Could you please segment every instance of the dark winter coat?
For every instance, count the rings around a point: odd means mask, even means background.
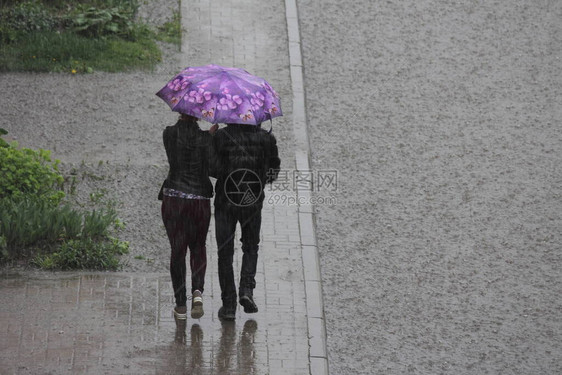
[[[163,184],[158,198],[162,200],[162,188],[169,188],[174,189],[188,194],[192,194],[210,198],[213,194],[213,189],[209,177],[210,172],[209,165],[214,163],[214,157],[212,145],[212,137],[208,131],[201,130],[196,122],[189,122],[180,120],[173,126],[168,126],[163,133],[163,139],[169,164],[169,172],[167,177]]]
[[[217,131],[213,138],[213,143],[217,161],[217,181],[215,185],[215,206],[248,206],[261,207],[264,199],[263,190],[267,183],[273,182],[279,173],[280,161],[275,137],[270,133],[256,126],[236,124],[231,124]],[[247,196],[247,192],[254,195],[253,199]],[[241,193],[236,194],[237,190]]]

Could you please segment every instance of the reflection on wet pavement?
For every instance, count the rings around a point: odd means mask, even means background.
[[[244,327],[239,337],[237,338],[235,322],[222,321],[220,344],[215,366],[219,374],[230,374],[237,369],[240,374],[252,374],[256,373],[256,369],[254,365],[254,336],[257,329],[257,322],[253,320],[249,320],[245,322]]]
[[[36,278],[17,276],[0,277],[0,374],[40,374],[47,373],[100,374],[238,374],[307,373],[306,340],[301,347],[295,343],[295,334],[281,336],[290,328],[273,312],[269,313],[274,319],[268,318],[267,309],[250,317],[240,312],[235,322],[221,322],[216,315],[217,307],[210,295],[206,298],[207,315],[198,320],[176,321],[172,316],[172,295],[167,292],[171,287],[168,274],[139,275],[118,273],[68,274],[45,273]],[[303,366],[284,373],[283,366],[294,366],[301,359]],[[278,340],[267,341],[268,336]]]
[[[205,340],[204,330],[199,323],[192,324],[187,333],[189,322],[176,320],[176,326],[174,340],[168,351],[163,353],[164,360],[159,370],[163,373],[210,374],[213,368],[212,374],[254,374],[261,373],[256,370],[255,361],[254,339],[257,329],[257,322],[253,320],[246,321],[241,332],[237,331],[236,322],[221,322],[218,343]],[[205,361],[211,358],[211,362]]]

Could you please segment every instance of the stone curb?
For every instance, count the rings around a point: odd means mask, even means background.
[[[323,298],[318,250],[315,232],[315,220],[314,207],[299,205],[298,213],[302,252],[305,283],[308,327],[310,370],[311,375],[329,375],[326,343],[326,333]],[[289,50],[290,71],[293,97],[293,127],[296,145],[296,171],[310,171],[310,146],[308,134],[305,101],[303,66],[298,12],[296,0],[285,0]],[[305,188],[297,188],[297,194],[299,203],[301,197],[309,198],[311,192]]]

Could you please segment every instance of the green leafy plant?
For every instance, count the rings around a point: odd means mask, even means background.
[[[73,16],[72,23],[74,31],[89,37],[98,37],[111,34],[127,34],[131,31],[133,24],[128,15],[121,13],[117,8],[109,9],[100,9],[91,7]]]
[[[82,233],[82,238],[94,238],[107,236],[109,235],[108,230],[117,220],[117,214],[113,208],[104,209],[98,210],[95,209],[88,213],[84,217],[84,223]]]
[[[118,256],[128,252],[129,243],[110,236],[111,233],[124,228],[124,224],[117,216],[114,204],[110,202],[104,207],[85,212],[76,210],[68,204],[61,205],[61,200],[66,196],[62,190],[64,179],[58,171],[59,160],[52,161],[50,152],[46,150],[19,149],[17,143],[9,144],[0,138],[0,171],[3,177],[0,181],[0,261],[16,258],[31,249],[38,251],[33,263],[45,269],[117,269],[121,266]],[[92,202],[99,205],[106,192],[102,191],[91,196]],[[76,180],[73,174],[71,191],[76,189]],[[6,130],[0,128],[0,136],[7,134]],[[45,254],[53,248],[54,252]]]
[[[107,189],[100,189],[90,193],[89,196],[90,202],[96,204],[100,203],[107,193]],[[101,179],[97,176],[90,174],[87,176],[95,180]]]
[[[9,147],[9,143],[7,142],[2,138],[1,137],[4,135],[8,134],[8,133],[5,129],[1,128],[0,127],[0,147]]]
[[[120,240],[111,236],[113,232],[124,228],[124,224],[117,217],[116,211],[112,208],[94,210],[85,213],[74,209],[67,205],[54,207],[46,202],[29,197],[19,199],[5,198],[0,200],[0,259],[18,258],[22,249],[34,248],[37,254],[33,263],[47,269],[59,268],[64,269],[76,268],[115,269],[118,262],[115,257],[128,251],[128,242]],[[85,250],[85,255],[79,252]],[[56,249],[51,253],[44,253]],[[72,256],[77,257],[73,261]]]
[[[102,37],[108,35],[130,36],[135,27],[135,16],[139,6],[138,1],[125,1],[110,1],[100,6],[85,6],[79,5],[75,13],[70,16],[70,23],[73,30],[78,33],[90,37]]]
[[[65,237],[76,235],[76,231],[74,221],[81,225],[81,217],[77,215],[67,206],[60,207],[54,206],[47,201],[32,197],[25,197],[21,198],[4,198],[0,200],[0,233],[6,241],[6,247],[13,249],[33,245],[41,241],[54,242]]]
[[[64,179],[59,172],[59,160],[52,161],[50,151],[46,150],[34,150],[27,148],[17,148],[17,144],[13,143],[7,147],[0,147],[0,171],[3,177],[0,181],[0,198],[11,197],[20,198],[26,195],[33,195],[41,199],[44,199],[55,205],[59,203],[65,195],[61,189]]]
[[[58,269],[62,270],[77,269],[110,270],[118,270],[121,266],[118,256],[128,253],[129,246],[128,242],[112,238],[99,242],[89,238],[85,238],[77,240],[70,240],[61,245],[58,250],[50,254],[37,256],[34,261],[35,264],[44,269]]]
[[[83,222],[84,214],[74,209],[72,209],[68,206],[65,206],[60,209],[61,220],[62,226],[64,229],[64,238],[78,238],[82,233]]]
[[[16,3],[11,7],[3,8],[0,14],[0,19],[7,28],[18,31],[27,31],[48,30],[53,28],[57,23],[57,18],[47,9],[43,3],[37,0],[29,0]]]
[[[179,12],[174,12],[173,15],[172,20],[164,23],[164,24],[158,27],[158,31],[156,35],[156,38],[161,41],[173,44],[179,47],[181,43],[181,32],[182,34],[181,25],[181,16]]]

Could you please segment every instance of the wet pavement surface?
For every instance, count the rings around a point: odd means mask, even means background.
[[[221,304],[213,220],[207,242],[208,264],[204,296],[205,315],[200,319],[177,322],[172,315],[174,304],[169,273],[99,272],[78,272],[4,271],[0,277],[0,374],[310,374],[309,342],[301,239],[296,208],[265,205],[263,212],[262,236],[255,299],[260,311],[255,314],[246,314],[239,308],[235,322],[223,322],[216,317]],[[241,252],[238,244],[234,264],[237,275],[241,262]],[[322,310],[318,305],[307,308]]]
[[[235,322],[221,322],[217,317],[220,298],[205,298],[206,315],[199,320],[176,321],[171,314],[173,303],[170,296],[171,284],[167,274],[154,274],[148,275],[117,273],[46,274],[33,272],[33,275],[4,275],[0,282],[2,292],[0,357],[2,374],[221,374],[308,373],[308,347],[306,337],[306,320],[299,323],[290,318],[295,309],[291,301],[274,309],[268,308],[252,316],[239,312]],[[270,284],[268,290],[272,300],[279,300]]]

